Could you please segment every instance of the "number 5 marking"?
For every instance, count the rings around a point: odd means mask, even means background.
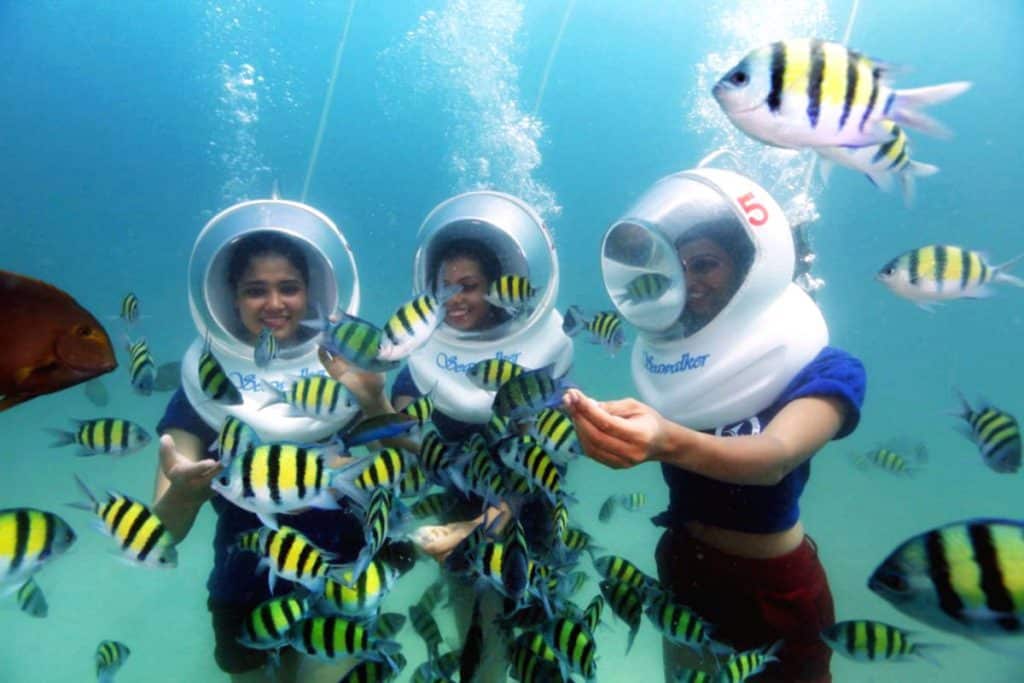
[[[769,216],[765,207],[761,204],[754,202],[754,194],[751,192],[737,198],[737,201],[747,216],[748,222],[754,226],[763,226],[768,220]]]

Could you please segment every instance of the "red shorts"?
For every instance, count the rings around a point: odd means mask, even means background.
[[[830,666],[831,650],[819,636],[822,631],[835,623],[834,606],[826,575],[813,542],[807,536],[798,548],[779,558],[754,559],[732,556],[699,542],[684,531],[667,530],[661,539],[656,551],[659,578],[678,600],[695,611],[713,627],[712,638],[740,650],[762,647],[781,639],[785,642],[777,654],[781,661],[770,665],[756,680],[813,683],[831,682]]]

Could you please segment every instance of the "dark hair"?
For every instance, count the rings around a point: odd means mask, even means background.
[[[244,237],[233,247],[228,264],[228,282],[234,292],[245,272],[254,258],[269,256],[279,256],[285,258],[300,274],[304,284],[308,287],[309,281],[309,271],[307,261],[304,253],[294,240],[277,233],[268,231],[262,231]]]
[[[496,281],[501,275],[501,266],[497,256],[480,242],[476,240],[463,238],[454,240],[441,248],[428,276],[429,285],[431,290],[437,290],[438,278],[441,266],[444,262],[459,258],[465,258],[475,261],[479,266],[482,274],[489,283]]]
[[[700,239],[708,239],[715,243],[733,258],[736,276],[742,280],[753,263],[755,252],[753,244],[748,234],[731,216],[728,220],[717,220],[701,224],[697,224],[674,243],[677,250],[684,245]]]

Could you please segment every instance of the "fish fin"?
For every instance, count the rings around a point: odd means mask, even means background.
[[[835,165],[833,161],[824,157],[819,154],[819,176],[823,185],[828,185],[831,172]]]
[[[926,163],[914,161],[911,161],[909,165],[904,169],[903,173],[911,175],[915,177],[928,177],[936,174],[941,170],[938,166]]]
[[[865,174],[870,182],[876,187],[885,192],[890,192],[892,188],[893,182],[892,174],[886,171],[881,171],[879,172],[869,172]]]
[[[913,653],[925,661],[937,667],[942,668],[942,665],[938,659],[932,655],[933,652],[940,651],[953,647],[952,645],[943,643],[914,643]]]
[[[1016,276],[1009,274],[1007,271],[1018,263],[1024,256],[1024,252],[1015,256],[1009,260],[993,267],[995,273],[994,280],[1009,283],[1019,287],[1024,287],[1024,280]]]
[[[965,81],[955,82],[913,89],[897,90],[893,92],[894,101],[890,115],[892,120],[907,127],[916,129],[939,138],[952,138],[952,132],[942,124],[920,111],[929,106],[949,100],[967,91],[973,84]]]
[[[265,526],[276,531],[279,529],[275,514],[259,512],[257,516],[263,524]]]
[[[564,314],[562,327],[563,331],[567,336],[572,337],[579,333],[584,324],[584,314],[581,308],[575,305],[570,305]]]

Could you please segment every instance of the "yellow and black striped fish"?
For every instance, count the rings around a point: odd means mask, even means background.
[[[549,647],[558,654],[560,660],[569,671],[582,675],[587,680],[594,678],[596,674],[596,644],[592,635],[583,624],[569,618],[561,617],[551,621],[544,634],[545,639]]]
[[[978,518],[948,524],[925,532],[906,541],[894,550],[873,572],[867,586],[899,611],[934,628],[978,640],[1019,639],[1024,630],[1024,521]]]
[[[721,667],[718,680],[722,683],[742,683],[762,672],[769,663],[778,661],[776,654],[782,647],[783,641],[779,641],[766,648],[754,649],[729,655]]]
[[[998,473],[1015,473],[1020,469],[1022,461],[1022,445],[1019,424],[1013,416],[1006,412],[987,404],[983,404],[975,411],[963,395],[959,394],[962,408],[958,415],[963,421],[961,429],[969,439],[976,444],[984,462],[989,468]]]
[[[138,320],[140,311],[140,305],[138,297],[134,293],[130,292],[123,297],[121,304],[120,313],[121,319],[128,323],[134,323]]]
[[[630,630],[627,642],[626,654],[630,651],[641,622],[644,603],[644,598],[642,592],[634,586],[628,583],[605,579],[600,582],[599,586],[601,593],[607,601],[613,613],[629,626]]]
[[[123,643],[111,640],[104,640],[99,643],[94,658],[98,683],[111,683],[115,674],[120,670],[131,653],[130,649]]]
[[[564,377],[555,378],[552,374],[553,365],[525,372],[508,380],[498,390],[493,401],[493,412],[501,417],[520,420],[536,413],[545,408],[552,408],[560,403],[566,390],[571,386]]]
[[[514,471],[527,478],[544,493],[544,494],[553,504],[563,495],[561,474],[554,462],[544,449],[535,444],[521,450],[517,449],[515,458],[506,460],[506,464]]]
[[[942,126],[921,111],[924,107],[951,99],[968,90],[970,83],[958,82],[910,90],[893,90],[888,83],[888,67],[840,44],[813,39],[796,39],[772,43],[752,51],[718,81],[711,92],[733,124],[750,136],[767,144],[790,148],[875,145],[886,142],[894,136],[882,123],[888,120],[935,135],[949,134]]]
[[[554,408],[545,408],[539,412],[534,420],[529,423],[529,434],[543,447],[550,453],[566,453],[579,456],[582,452],[573,422],[566,414]]]
[[[646,574],[630,561],[623,557],[615,555],[609,555],[594,559],[595,570],[604,578],[625,583],[632,586],[644,593],[654,590],[658,587],[658,582]]]
[[[153,391],[157,376],[157,368],[145,338],[141,338],[136,341],[128,343],[128,352],[130,357],[129,368],[129,375],[132,386],[136,392],[144,396],[149,396]]]
[[[379,659],[365,659],[360,661],[341,678],[337,683],[382,683],[393,680],[402,672],[407,664],[406,658],[399,652],[395,651],[388,655]]]
[[[542,635],[525,631],[514,641],[509,653],[509,662],[514,678],[522,683],[545,683],[566,680],[560,671],[556,656],[552,650],[545,645],[546,651],[551,653],[551,658],[537,654],[534,650],[533,638],[539,638],[544,639]]]
[[[845,656],[858,661],[882,661],[905,660],[918,656],[935,663],[927,654],[927,649],[941,647],[936,644],[916,643],[909,632],[882,622],[867,620],[851,620],[836,623],[822,632],[822,639],[835,651]]]
[[[335,613],[352,618],[364,619],[377,614],[382,602],[394,585],[398,577],[398,570],[376,559],[370,562],[359,577],[355,578],[351,568],[342,569],[328,576],[324,584],[323,597],[320,604]]]
[[[625,334],[620,316],[614,311],[601,311],[591,315],[587,314],[578,306],[573,305],[568,308],[563,319],[563,330],[569,337],[574,337],[582,330],[586,330],[590,333],[592,342],[604,346],[612,356],[619,351],[625,342]]]
[[[602,505],[599,512],[599,520],[603,522],[609,522],[616,507],[620,506],[629,511],[635,511],[640,509],[646,504],[647,498],[646,494],[639,492],[622,494],[615,494],[607,498]]]
[[[386,372],[397,367],[400,361],[380,359],[379,354],[384,347],[384,333],[373,324],[354,316],[343,314],[340,321],[333,323],[325,319],[319,324],[325,332],[321,339],[321,343],[331,356],[339,356],[360,369],[372,372]]]
[[[512,274],[506,274],[499,277],[491,283],[485,299],[493,305],[504,309],[514,315],[529,309],[538,293],[529,280],[524,276]]]
[[[705,645],[710,644],[709,627],[696,613],[687,607],[673,600],[668,593],[658,591],[648,603],[645,613],[651,622],[664,638],[673,644],[687,647],[699,652]]]
[[[928,311],[934,302],[962,298],[985,298],[993,293],[988,284],[996,282],[1005,282],[1024,288],[1024,280],[1005,272],[1020,259],[1024,254],[1019,255],[1010,261],[996,266],[989,266],[981,253],[949,245],[930,245],[909,251],[893,259],[880,270],[876,278],[897,295],[910,300]]]
[[[133,453],[146,446],[151,440],[150,435],[140,426],[127,420],[118,418],[100,418],[92,420],[75,421],[77,428],[73,431],[49,429],[57,438],[50,447],[59,447],[75,443],[81,447],[76,454],[84,457],[102,454],[121,456]]]
[[[19,609],[24,613],[36,618],[45,618],[48,613],[48,603],[42,590],[36,582],[31,576],[17,591],[16,595],[16,599]]]
[[[242,454],[259,444],[260,440],[254,429],[247,424],[232,415],[228,415],[222,424],[216,444],[219,462],[226,465]]]
[[[391,488],[381,487],[372,490],[364,514],[363,527],[365,543],[351,569],[351,574],[345,574],[353,582],[358,581],[381,549],[388,538],[390,531],[390,519],[395,502],[394,495]]]
[[[264,407],[278,403],[286,403],[296,415],[325,419],[329,419],[353,412],[354,400],[348,388],[340,382],[324,375],[315,374],[293,381],[287,390],[281,390],[268,383],[263,384],[274,396]]]
[[[329,555],[319,548],[302,533],[293,528],[282,525],[276,530],[264,527],[239,534],[237,541],[238,549],[258,554],[265,560],[270,570],[268,580],[272,592],[278,577],[301,584],[314,593],[321,593],[330,566],[328,562]]]
[[[241,632],[237,639],[240,644],[252,649],[276,649],[288,643],[292,627],[307,616],[310,610],[309,600],[294,593],[266,600],[251,611],[242,623]]]
[[[663,296],[672,282],[671,278],[661,273],[649,272],[637,276],[628,282],[625,287],[625,293],[616,299],[616,304],[637,304],[655,301]]]
[[[523,373],[525,368],[505,358],[492,358],[475,363],[466,374],[470,381],[479,388],[490,391],[497,391],[505,382]]]
[[[158,517],[143,503],[118,493],[108,491],[106,500],[101,502],[92,493],[77,474],[75,479],[83,493],[89,498],[89,502],[70,503],[74,507],[91,512],[99,519],[99,529],[117,541],[123,557],[131,563],[151,568],[174,568],[177,564],[177,553],[174,539]]]
[[[443,318],[442,311],[444,305],[453,294],[461,290],[461,284],[448,287],[436,298],[430,294],[420,295],[400,306],[384,325],[383,331],[384,335],[378,355],[379,359],[387,361],[400,361],[427,342]]]
[[[415,419],[422,429],[431,419],[434,409],[434,404],[429,394],[418,398],[407,405],[401,412]]]
[[[207,343],[206,347],[200,356],[198,362],[198,375],[200,387],[203,393],[207,398],[224,405],[241,405],[244,401],[241,394],[229,377]]]
[[[76,540],[76,534],[64,519],[53,513],[33,508],[21,507],[0,510],[0,595],[22,585],[46,564],[62,556]]]
[[[893,122],[885,120],[880,125],[894,136],[891,140],[880,144],[863,147],[820,147],[815,149],[822,158],[820,166],[822,178],[827,182],[831,166],[833,162],[863,173],[873,185],[886,192],[892,188],[893,178],[898,178],[901,185],[905,205],[909,207],[913,204],[915,189],[915,178],[931,176],[938,172],[939,168],[933,165],[912,160],[909,140],[904,130]]]
[[[334,616],[312,616],[301,621],[291,630],[290,643],[297,651],[324,661],[335,661],[353,655],[365,653],[372,649],[370,631],[362,623]]]
[[[430,612],[418,603],[415,603],[409,607],[409,616],[415,632],[424,640],[431,661],[436,661],[439,656],[439,650],[443,642],[438,624]]]
[[[871,466],[896,475],[903,475],[912,476],[923,468],[928,458],[927,448],[923,443],[904,438],[895,438],[878,445],[866,452],[853,455],[853,464],[861,468]]]
[[[265,525],[273,529],[277,528],[276,514],[285,514],[307,507],[332,510],[339,508],[332,486],[334,472],[326,466],[323,455],[318,451],[289,443],[266,443],[253,446],[224,465],[225,469],[210,483],[211,489],[241,508],[256,514]]]

